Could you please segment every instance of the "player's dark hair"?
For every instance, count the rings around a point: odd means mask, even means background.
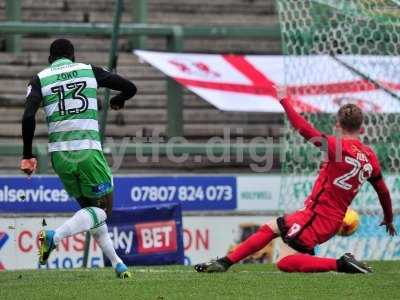
[[[363,122],[363,115],[362,111],[357,105],[353,104],[345,104],[339,109],[337,117],[339,123],[341,127],[347,131],[352,132],[354,132],[359,131]]]
[[[57,60],[61,58],[65,58],[69,59],[73,61],[75,60],[74,53],[74,47],[72,43],[67,39],[58,39],[54,41],[53,41],[51,45],[50,46],[50,51],[49,49],[50,54],[48,60],[50,64]]]

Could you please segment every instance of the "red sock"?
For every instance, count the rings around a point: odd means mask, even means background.
[[[318,257],[305,254],[296,254],[287,256],[282,259],[277,263],[277,267],[282,271],[287,272],[303,272],[307,273],[312,272],[320,272],[337,271],[337,266],[336,259]]]
[[[266,246],[270,241],[277,237],[277,234],[274,233],[269,226],[264,225],[259,228],[259,230],[243,242],[235,249],[226,256],[232,263],[236,263],[250,255],[260,250]]]

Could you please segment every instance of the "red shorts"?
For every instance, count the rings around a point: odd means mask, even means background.
[[[306,207],[305,209],[297,211],[289,215],[285,215],[277,219],[277,224],[281,234],[282,240],[292,248],[300,252],[305,253],[314,254],[314,247],[325,242],[334,236],[340,228],[342,223],[341,221],[336,221],[325,217]]]

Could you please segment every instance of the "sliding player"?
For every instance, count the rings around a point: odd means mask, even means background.
[[[333,271],[349,273],[368,273],[373,271],[365,264],[356,260],[352,254],[346,253],[340,259],[324,258],[314,256],[314,247],[327,241],[335,235],[341,226],[343,218],[348,207],[365,181],[369,181],[377,192],[384,214],[384,221],[380,224],[385,226],[388,233],[392,236],[396,234],[393,219],[391,197],[383,178],[377,157],[373,150],[361,142],[358,137],[363,120],[362,110],[353,104],[347,104],[341,107],[337,115],[336,130],[338,136],[328,136],[318,131],[292,108],[290,97],[286,97],[285,88],[278,88],[278,96],[290,122],[303,137],[317,147],[326,152],[326,159],[322,165],[310,196],[306,199],[304,208],[291,214],[280,217],[274,221],[264,225],[256,232],[225,257],[195,266],[196,272],[225,272],[234,264],[263,248],[274,239],[280,235],[284,243],[276,267],[285,272],[322,272]]]
[[[32,153],[32,144],[35,128],[35,116],[39,107],[43,106],[48,124],[49,140],[48,148],[50,153],[53,167],[60,178],[68,194],[79,202],[81,209],[61,226],[55,230],[45,230],[40,232],[39,240],[40,244],[39,264],[46,264],[50,254],[60,242],[64,238],[81,232],[90,231],[104,253],[110,260],[118,277],[123,278],[132,276],[126,266],[116,253],[109,235],[105,220],[111,215],[113,199],[113,185],[112,174],[103,154],[100,138],[98,122],[97,88],[106,87],[121,92],[110,100],[111,109],[118,110],[123,108],[125,101],[136,95],[136,86],[126,79],[97,67],[86,64],[74,62],[74,48],[71,42],[65,39],[57,39],[50,46],[49,66],[32,78],[28,86],[25,110],[22,121],[22,133],[24,145],[23,156],[21,163],[21,170],[29,175],[35,171],[37,162]]]

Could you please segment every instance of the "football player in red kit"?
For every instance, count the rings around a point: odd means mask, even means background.
[[[374,151],[359,140],[359,135],[363,120],[362,110],[354,104],[346,104],[340,108],[337,115],[336,130],[336,136],[329,136],[322,133],[315,128],[292,108],[290,96],[286,96],[286,88],[278,87],[277,94],[290,122],[299,133],[308,141],[326,153],[326,158],[323,162],[310,196],[306,199],[304,208],[291,214],[282,216],[271,222],[260,227],[258,231],[251,236],[225,257],[195,266],[196,272],[225,272],[232,265],[263,248],[276,237],[280,236],[284,242],[276,266],[281,270],[287,272],[322,272],[333,271],[349,273],[368,273],[372,271],[367,265],[356,260],[352,254],[347,253],[338,259],[326,258],[314,256],[314,247],[327,241],[333,237],[341,227],[344,216],[348,207],[365,181],[370,181],[378,195],[384,214],[384,221],[380,224],[385,226],[388,233],[392,236],[396,234],[393,219],[391,199],[388,189],[383,179],[378,159]]]

